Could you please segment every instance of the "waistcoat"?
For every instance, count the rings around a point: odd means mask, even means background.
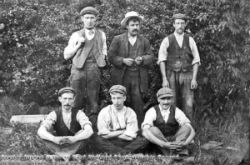
[[[54,125],[54,129],[56,132],[57,136],[74,136],[81,128],[80,124],[78,123],[76,119],[76,114],[77,116],[78,111],[74,111],[72,110],[71,114],[71,118],[70,129],[67,127],[63,120],[62,111],[63,110],[57,110],[56,112],[55,110],[57,117],[57,119]]]
[[[132,46],[128,40],[128,57],[134,59],[137,57],[137,46],[138,42],[136,41],[134,45]],[[139,69],[135,62],[131,65],[133,66],[128,66],[127,69],[133,71],[137,71]]]
[[[164,135],[165,136],[170,136],[175,135],[175,134],[178,130],[179,129],[179,125],[175,118],[175,106],[171,105],[170,110],[169,118],[168,118],[167,122],[165,122],[162,115],[160,111],[159,105],[155,105],[157,106],[154,106],[154,108],[156,112],[156,120],[154,122],[154,126],[158,127]]]
[[[169,46],[167,50],[168,53],[166,65],[168,69],[178,72],[181,71],[185,72],[192,71],[192,62],[193,58],[190,46],[189,45],[189,35],[185,34],[184,33],[183,44],[181,48],[178,43],[174,34],[172,34],[168,36],[169,44]]]
[[[74,68],[80,69],[83,68],[84,64],[85,64],[86,60],[90,54],[90,53],[94,55],[96,62],[99,67],[104,67],[106,64],[105,60],[105,56],[102,51],[103,51],[103,43],[102,34],[100,30],[96,30],[94,38],[91,40],[85,40],[84,45],[83,47],[80,47],[73,58],[73,64]],[[85,29],[75,32],[77,33],[85,38]]]

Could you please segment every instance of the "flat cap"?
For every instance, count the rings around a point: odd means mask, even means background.
[[[93,7],[89,6],[84,8],[80,11],[80,15],[82,16],[86,14],[93,14],[97,16],[99,14],[98,10]]]
[[[187,16],[186,15],[181,13],[176,13],[178,14],[174,14],[172,18],[174,19],[172,20],[178,19],[187,20]]]
[[[58,96],[60,96],[65,93],[71,93],[76,94],[75,90],[71,87],[63,87],[65,88],[61,88],[58,92]]]
[[[159,89],[157,93],[157,98],[158,98],[161,99],[159,98],[169,97],[173,97],[174,95],[174,94],[173,90],[167,87],[165,87],[160,89]]]
[[[109,93],[117,92],[125,95],[126,95],[127,91],[126,93],[126,88],[124,86],[120,85],[114,85],[110,88]]]

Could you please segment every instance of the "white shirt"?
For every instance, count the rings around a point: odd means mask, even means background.
[[[90,29],[84,29],[85,31],[85,36],[88,40],[92,40],[94,38],[95,34],[95,30],[94,29],[88,30]],[[105,35],[105,37],[106,37],[106,36]]]
[[[128,40],[132,46],[134,45],[137,39],[137,36],[131,37],[133,36],[128,36]]]
[[[169,46],[169,41],[168,37],[165,37],[162,42],[160,46],[159,52],[158,55],[158,60],[157,62],[158,64],[163,61],[166,61],[167,59],[168,54],[167,49]],[[189,44],[193,57],[192,65],[196,63],[198,63],[200,66],[200,58],[197,46],[193,38],[191,37],[189,37]],[[184,35],[184,33],[182,34],[181,35],[175,32],[174,33],[174,34],[178,43],[180,47],[182,47]]]
[[[47,130],[53,129],[52,128],[52,127],[55,123],[57,119],[57,116],[55,111],[51,111],[53,112],[50,112],[46,118],[42,123],[42,125],[44,125]],[[88,124],[92,125],[87,116],[85,115],[83,111],[79,110],[76,116],[76,119],[77,121],[80,125],[82,129],[83,129],[86,124]],[[63,120],[66,126],[70,129],[71,117],[71,113],[67,114],[67,115],[66,117],[64,113],[62,113]]]
[[[124,106],[122,110],[117,111],[114,107],[113,105],[108,105],[101,110],[98,116],[97,122],[98,134],[99,135],[105,135],[112,131],[121,130],[125,130],[124,134],[133,138],[134,138],[137,136],[138,126],[137,118],[136,114],[131,108]]]
[[[156,111],[154,107],[152,107],[146,112],[144,120],[142,124],[142,128],[147,125],[151,126],[155,126],[153,124],[156,119],[157,116]],[[185,124],[190,123],[190,121],[183,112],[183,111],[176,107],[175,112],[175,118],[179,125],[182,126]],[[162,109],[159,104],[160,111],[162,115],[165,122],[167,122],[169,117],[170,112],[170,108],[167,110],[162,110]]]
[[[76,45],[76,42],[80,39],[78,38],[83,37],[78,34],[80,33],[74,32],[71,36],[69,40],[68,45],[69,46],[74,47],[71,45]],[[84,29],[85,33],[85,37],[89,40],[92,40],[94,38],[96,31],[95,29],[89,30],[88,29]],[[107,51],[106,36],[104,32],[102,30],[101,33],[102,37],[101,35],[103,45],[103,49],[102,51],[103,55],[107,56]]]

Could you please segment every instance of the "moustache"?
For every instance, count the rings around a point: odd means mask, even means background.
[[[138,29],[134,29],[133,32],[138,32],[139,30]]]

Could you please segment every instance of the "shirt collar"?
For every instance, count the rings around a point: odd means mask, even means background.
[[[128,33],[128,38],[131,39],[137,39],[137,36],[139,35],[134,36],[130,36]]]
[[[95,34],[95,28],[91,29],[85,29],[85,32],[90,35],[92,34],[90,33]]]
[[[112,104],[111,106],[111,110],[112,108],[115,112],[119,113],[124,112],[126,108],[124,104],[123,109],[118,111]]]

